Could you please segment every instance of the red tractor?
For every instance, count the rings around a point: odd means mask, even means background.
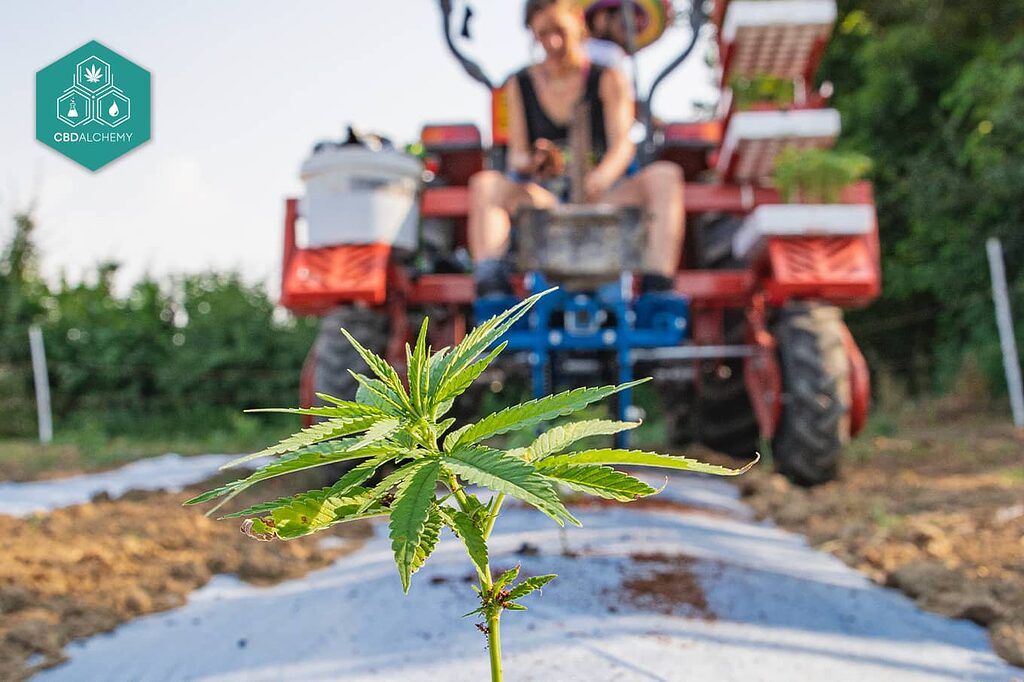
[[[729,455],[747,458],[769,440],[776,468],[795,482],[809,486],[835,478],[842,448],[864,426],[870,401],[867,364],[843,321],[842,308],[870,303],[880,292],[879,246],[871,185],[861,181],[844,188],[837,204],[785,204],[771,178],[777,154],[786,147],[829,148],[839,133],[839,115],[810,86],[836,17],[835,0],[717,0],[710,21],[716,27],[722,84],[767,75],[793,82],[794,102],[738,112],[730,87],[723,87],[719,118],[711,121],[652,124],[649,105],[657,85],[691,53],[705,18],[697,2],[689,14],[694,36],[677,59],[664,69],[639,104],[637,114],[648,130],[639,161],[667,160],[679,164],[685,177],[687,239],[671,295],[639,295],[627,269],[588,288],[570,287],[510,334],[510,346],[530,368],[535,392],[600,375],[626,381],[639,369],[655,378],[673,444],[699,442]],[[440,0],[445,40],[468,74],[491,89],[493,108],[489,148],[475,124],[426,125],[422,131],[423,160],[409,155],[376,138],[319,144],[303,168],[307,196],[286,201],[282,304],[297,314],[322,316],[321,334],[308,356],[302,374],[302,404],[315,404],[317,392],[345,398],[356,388],[345,370],[360,363],[337,330],[342,327],[395,363],[404,363],[404,347],[423,315],[430,315],[434,348],[458,342],[472,321],[518,301],[476,301],[465,249],[469,178],[480,169],[502,167],[506,135],[503,93],[454,44],[450,30],[451,1]],[[519,296],[561,280],[546,268],[534,239],[532,253],[520,253]],[[621,416],[635,416],[627,393],[618,404]],[[619,240],[625,228],[601,233],[598,243]],[[296,246],[297,226],[305,221],[306,246]]]

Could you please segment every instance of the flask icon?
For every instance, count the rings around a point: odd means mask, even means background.
[[[79,115],[76,107],[76,103],[74,98],[70,99],[70,104],[67,116],[70,118],[78,118]]]

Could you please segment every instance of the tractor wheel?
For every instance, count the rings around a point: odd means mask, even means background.
[[[797,484],[811,486],[833,480],[838,474],[840,452],[850,437],[849,409],[851,397],[849,363],[843,343],[843,323],[841,310],[833,306],[809,303],[787,305],[779,314],[772,328],[778,347],[783,388],[781,417],[772,444],[773,457],[778,471]]]
[[[385,354],[388,337],[388,320],[386,314],[380,311],[352,306],[344,306],[334,310],[321,319],[319,334],[315,343],[314,388],[315,392],[346,400],[354,400],[358,384],[347,370],[351,369],[363,373],[367,371],[362,359],[340,332],[344,327],[353,337],[370,350],[380,355]],[[318,480],[325,486],[333,485],[342,475],[355,465],[353,461],[326,465],[315,469]],[[332,404],[314,396],[313,406],[329,406]]]
[[[694,393],[692,383],[688,382],[682,385],[665,382],[657,385],[657,390],[662,399],[665,428],[665,435],[670,445],[679,447],[691,444],[697,440],[694,425],[693,415]]]
[[[739,359],[729,359],[716,366],[709,366],[704,371],[698,398],[696,403],[697,432],[699,441],[709,448],[735,458],[749,460],[759,448],[760,430],[748,393],[744,377],[743,361]]]
[[[346,400],[354,400],[358,385],[347,369],[365,373],[364,363],[355,350],[339,331],[343,327],[357,340],[368,349],[380,355],[385,354],[388,338],[388,320],[385,312],[352,306],[345,306],[336,309],[322,318],[316,345],[315,377],[314,381],[315,391]],[[316,397],[313,405],[322,406],[328,404]]]

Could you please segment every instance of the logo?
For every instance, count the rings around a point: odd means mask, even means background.
[[[36,73],[36,139],[93,172],[150,140],[150,73],[99,42],[91,41]]]

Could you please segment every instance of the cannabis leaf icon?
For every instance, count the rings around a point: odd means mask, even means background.
[[[102,70],[95,65],[91,65],[84,73],[86,80],[90,83],[94,83],[99,82],[102,76]]]

